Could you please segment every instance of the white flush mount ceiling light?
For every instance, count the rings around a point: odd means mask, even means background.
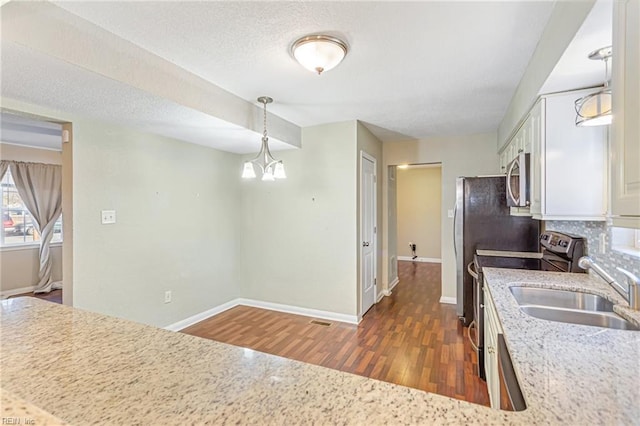
[[[608,62],[612,55],[612,46],[607,46],[591,52],[588,57],[593,60],[602,60],[605,64],[605,77],[604,88],[600,91],[586,96],[575,101],[576,117],[576,126],[595,126],[611,124],[612,120],[611,109],[612,102],[611,93],[609,86],[609,64]]]
[[[263,121],[264,125],[261,148],[256,157],[249,161],[245,162],[243,167],[242,178],[249,179],[256,177],[255,167],[257,166],[261,172],[263,181],[273,181],[276,179],[282,179],[286,178],[284,167],[282,161],[275,159],[270,152],[268,144],[267,127],[267,117],[266,108],[267,104],[273,102],[272,98],[264,96],[257,98],[258,102],[263,104],[264,117]]]
[[[335,37],[324,35],[308,35],[297,40],[292,46],[292,53],[296,60],[305,68],[320,75],[320,74],[337,66],[344,58],[348,52],[348,48],[345,42]]]

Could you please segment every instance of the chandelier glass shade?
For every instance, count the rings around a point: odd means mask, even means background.
[[[590,94],[575,101],[576,118],[575,122],[577,126],[595,126],[612,124],[612,92],[608,85],[609,73],[608,62],[612,55],[612,47],[608,46],[594,51],[589,54],[589,59],[596,60],[602,60],[605,64],[605,75],[604,88],[598,92]]]
[[[336,67],[344,58],[348,51],[346,43],[337,38],[325,35],[310,35],[298,39],[292,46],[292,53],[296,60],[305,68],[320,75],[322,73]]]
[[[258,102],[262,103],[264,113],[263,117],[264,128],[262,137],[261,148],[257,155],[251,160],[245,162],[243,166],[242,178],[247,179],[257,178],[256,167],[262,175],[261,179],[264,181],[273,181],[277,179],[285,179],[286,175],[282,161],[274,158],[269,149],[267,132],[266,109],[266,104],[273,102],[272,98],[264,96],[258,98]]]

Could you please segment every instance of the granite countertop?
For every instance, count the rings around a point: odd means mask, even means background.
[[[509,288],[515,285],[573,290],[578,290],[603,296],[616,303],[613,310],[636,325],[640,325],[640,312],[629,309],[627,304],[604,280],[585,274],[564,273],[488,268],[483,268],[484,277],[495,305],[509,351],[528,409],[545,413],[550,423],[575,424],[640,425],[640,331],[618,330],[548,321],[531,317],[520,310]]]
[[[534,424],[638,423],[638,400],[640,333],[618,331],[546,322],[529,317],[519,317],[517,306],[512,306],[507,296],[509,282],[527,281],[547,286],[560,285],[573,274],[540,273],[486,268],[490,286],[528,405],[527,410],[517,413],[505,412],[425,392],[204,339],[29,298],[2,300],[0,368],[3,408],[50,413],[53,417],[42,417],[42,424],[55,424],[56,417],[74,425],[97,424],[151,424],[156,425],[203,424]],[[596,282],[581,275],[571,282],[580,284]]]

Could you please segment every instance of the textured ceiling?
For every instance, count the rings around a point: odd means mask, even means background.
[[[266,93],[276,100],[270,111],[300,126],[356,119],[366,122],[384,139],[492,131],[496,129],[537,43],[553,7],[552,2],[168,2],[59,2],[59,6],[247,100]],[[343,37],[350,46],[350,53],[339,67],[321,76],[306,71],[291,58],[289,46],[297,37],[314,32],[325,32]]]
[[[9,3],[3,6],[26,23],[31,10],[56,8],[55,21],[94,36],[90,26],[101,29],[100,40],[122,39],[159,57],[175,68],[197,76],[212,87],[219,88],[254,106],[256,97],[267,94],[275,99],[269,110],[277,116],[300,127],[318,124],[359,119],[383,140],[494,131],[501,120],[553,8],[554,2],[121,2],[60,2],[55,5]],[[238,130],[236,125],[219,120],[214,113],[142,89],[109,73],[78,64],[51,53],[30,48],[33,37],[22,34],[19,44],[5,40],[5,16],[2,12],[2,95],[65,110],[76,111],[182,139],[236,152],[249,152],[256,147],[255,128],[230,145],[225,131]],[[304,34],[323,32],[342,37],[351,48],[343,64],[321,76],[314,75],[296,63],[288,50],[291,43]],[[98,44],[85,47],[95,58],[108,52]],[[112,51],[133,55],[121,44],[111,43]],[[25,83],[26,75],[39,81],[34,88]],[[131,75],[135,74],[140,63],[131,62]],[[167,88],[176,84],[167,79]]]
[[[2,95],[32,103],[53,106],[63,111],[89,116],[135,128],[140,130],[240,154],[257,151],[260,147],[260,135],[242,127],[233,125],[201,112],[194,110],[127,85],[71,65],[65,62],[3,40],[0,56],[2,63]],[[291,147],[274,138],[270,138],[270,146],[274,151]]]

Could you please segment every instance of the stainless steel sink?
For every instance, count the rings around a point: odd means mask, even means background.
[[[521,306],[521,310],[531,316],[542,319],[559,322],[578,324],[617,329],[628,330],[640,330],[640,328],[614,313],[610,312],[603,312],[585,311],[574,309],[567,309],[538,306],[528,305],[530,306]]]
[[[603,297],[593,294],[571,291],[519,286],[521,287],[511,287],[510,289],[519,305],[538,305],[561,308],[603,312],[613,312],[613,303]]]
[[[545,320],[626,330],[640,330],[637,326],[614,313],[612,302],[598,295],[571,291],[517,286],[510,289],[523,312],[531,316]]]

